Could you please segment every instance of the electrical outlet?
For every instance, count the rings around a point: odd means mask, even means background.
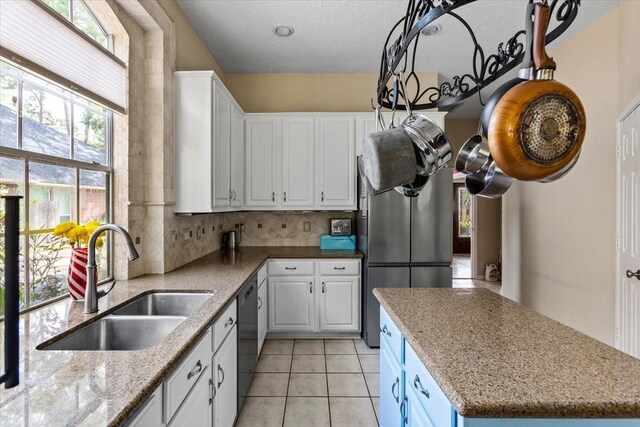
[[[304,221],[303,224],[303,231],[306,232],[310,232],[311,230],[311,222],[309,221]]]
[[[175,248],[176,245],[178,240],[178,234],[176,230],[171,230],[170,233],[171,239],[170,246],[171,248]]]
[[[201,240],[202,234],[202,228],[201,226],[197,226],[196,229],[196,238],[197,240]]]
[[[182,231],[182,243],[185,244],[191,239],[192,235],[192,233],[191,229],[187,228],[183,228]]]

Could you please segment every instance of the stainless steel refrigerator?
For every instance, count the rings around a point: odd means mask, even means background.
[[[453,192],[452,169],[444,168],[432,177],[418,197],[412,198],[405,197],[394,190],[374,196],[368,195],[360,199],[361,205],[356,217],[359,250],[365,255],[363,273],[363,308],[362,312],[363,338],[370,347],[379,347],[379,304],[373,293],[373,288],[408,287],[452,287],[453,217]]]

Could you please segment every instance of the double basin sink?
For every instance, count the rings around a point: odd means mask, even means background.
[[[139,350],[151,347],[158,344],[181,323],[212,296],[208,293],[173,293],[155,292],[138,297],[112,313],[42,348],[44,350],[103,351],[124,351]]]

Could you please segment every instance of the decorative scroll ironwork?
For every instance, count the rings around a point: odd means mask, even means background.
[[[495,53],[485,57],[485,52],[478,42],[473,30],[467,22],[454,11],[458,8],[474,2],[477,0],[408,0],[407,12],[394,26],[387,37],[382,55],[377,90],[377,102],[380,107],[393,109],[394,86],[390,83],[396,75],[403,74],[407,85],[397,85],[397,110],[406,110],[408,102],[412,110],[420,110],[438,108],[446,110],[477,93],[483,88],[494,82],[521,63],[524,57],[525,30],[521,30],[504,42],[498,45]],[[474,46],[471,70],[437,86],[433,86],[422,89],[419,78],[415,71],[415,60],[422,30],[445,14],[456,19],[468,32]],[[546,40],[547,45],[566,31],[576,18],[581,0],[551,0],[551,14],[557,22],[553,30],[547,33]],[[402,93],[410,91],[406,87],[412,87],[411,93]],[[392,39],[399,30],[399,35]]]

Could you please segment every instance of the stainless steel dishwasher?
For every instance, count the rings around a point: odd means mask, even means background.
[[[257,362],[258,336],[257,326],[258,318],[257,276],[255,274],[241,290],[237,297],[238,323],[238,411],[239,414],[250,387]]]

